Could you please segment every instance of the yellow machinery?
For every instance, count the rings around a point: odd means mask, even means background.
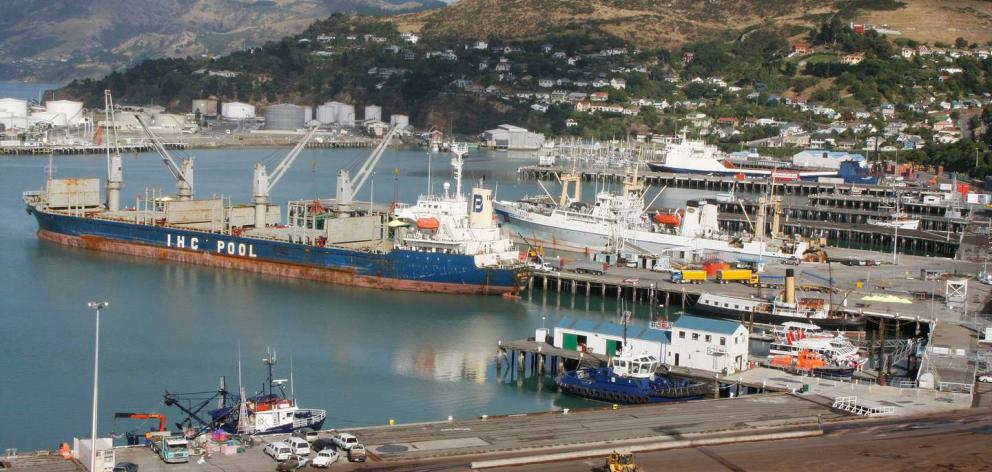
[[[634,455],[628,452],[621,452],[615,451],[610,453],[603,469],[604,472],[638,472],[641,470],[637,467]]]

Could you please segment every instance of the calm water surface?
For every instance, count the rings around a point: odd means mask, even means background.
[[[0,365],[7,389],[0,412],[0,447],[55,448],[58,442],[89,434],[94,322],[87,300],[108,300],[111,305],[101,316],[100,389],[100,430],[103,434],[152,425],[112,418],[115,411],[177,413],[161,405],[162,392],[210,391],[223,374],[232,389],[236,388],[239,342],[247,390],[258,390],[265,378],[261,360],[268,345],[279,351],[277,377],[288,378],[292,358],[296,395],[301,406],[328,409],[328,427],[410,422],[579,407],[590,403],[558,395],[549,379],[519,382],[497,375],[494,359],[497,341],[533,336],[545,316],[550,327],[566,315],[597,319],[615,318],[616,308],[612,301],[575,299],[537,292],[532,300],[510,301],[498,297],[460,296],[394,292],[345,287],[70,249],[37,241],[35,221],[25,213],[20,192],[41,187],[48,162],[47,158],[7,157],[0,160],[0,313],[5,338]],[[286,149],[195,150],[197,196],[230,195],[234,201],[249,201],[253,163],[263,160],[273,165]],[[369,150],[305,151],[273,192],[273,201],[283,204],[290,198],[332,197],[337,169],[357,167]],[[377,201],[413,201],[427,186],[427,160],[423,151],[388,151],[380,163],[373,183],[362,190],[363,201],[372,190]],[[535,184],[517,181],[515,168],[533,161],[508,158],[502,154],[474,153],[467,158],[465,183],[484,178],[502,200],[540,192]],[[173,179],[155,154],[126,155],[123,204],[133,205],[134,198],[150,186],[174,193]],[[55,157],[53,173],[58,177],[104,177],[104,156]],[[451,176],[450,156],[442,154],[431,161],[436,189]],[[667,190],[660,204],[677,205],[704,194]],[[636,318],[648,319],[647,307],[637,307]]]
[[[327,427],[385,424],[391,418],[401,423],[588,406],[594,403],[558,395],[550,378],[514,379],[495,369],[496,341],[530,337],[543,322],[550,328],[564,316],[614,320],[617,309],[614,301],[537,291],[524,301],[509,301],[498,297],[460,296],[382,291],[338,286],[70,249],[36,240],[34,220],[25,213],[20,192],[42,187],[49,162],[45,157],[1,157],[0,162],[0,321],[4,335],[0,364],[6,387],[0,411],[0,448],[40,449],[89,434],[92,377],[94,317],[85,302],[105,299],[112,305],[101,315],[99,428],[102,434],[152,426],[132,420],[113,420],[114,411],[165,412],[171,425],[182,418],[161,403],[163,392],[211,391],[224,375],[230,389],[236,389],[239,345],[247,391],[257,391],[264,382],[263,354],[269,345],[278,351],[277,377],[289,378],[292,363],[296,395],[301,406],[328,409]],[[361,192],[360,199],[413,202],[426,188],[429,165],[435,190],[451,177],[450,155],[440,154],[429,161],[422,150],[390,151],[381,160],[376,174]],[[287,149],[192,150],[196,159],[196,196],[226,195],[236,202],[249,202],[253,165],[261,160],[272,168]],[[338,168],[357,169],[369,150],[306,150],[273,191],[273,201],[332,196]],[[534,161],[475,151],[466,158],[464,186],[483,179],[501,200],[543,193],[535,183],[517,181],[516,168]],[[155,153],[125,155],[123,205],[129,205],[150,186],[171,194],[175,189],[171,176]],[[51,170],[56,177],[105,177],[104,156],[55,157]],[[0,97],[35,99],[53,84],[0,83]],[[655,205],[682,206],[686,199],[707,196],[705,192],[667,190]],[[647,307],[637,306],[634,317],[643,322],[650,316]],[[595,185],[585,185],[586,196],[591,198]]]

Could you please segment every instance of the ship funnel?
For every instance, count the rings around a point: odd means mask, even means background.
[[[490,229],[494,227],[493,195],[491,189],[481,188],[473,188],[469,211],[470,219],[470,226],[475,229]]]
[[[795,298],[795,278],[793,269],[787,269],[785,277],[785,285],[784,302],[788,304],[794,304],[796,299]]]

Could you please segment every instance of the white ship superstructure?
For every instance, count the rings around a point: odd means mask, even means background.
[[[470,201],[462,193],[462,168],[467,148],[463,145],[453,147],[454,157],[452,163],[456,190],[451,194],[450,184],[445,182],[442,195],[421,195],[413,206],[398,205],[394,211],[395,220],[391,225],[397,229],[397,244],[402,248],[428,252],[464,254],[475,256],[477,267],[493,267],[519,265],[519,254],[510,238],[503,238],[494,216],[492,190],[480,187],[473,187]]]

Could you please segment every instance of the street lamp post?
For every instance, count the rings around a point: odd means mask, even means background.
[[[97,419],[98,407],[98,376],[99,354],[99,329],[100,311],[108,307],[109,303],[105,301],[103,302],[88,302],[88,308],[95,310],[95,320],[94,365],[93,388],[92,413],[90,463],[90,472],[95,472],[96,462]]]

